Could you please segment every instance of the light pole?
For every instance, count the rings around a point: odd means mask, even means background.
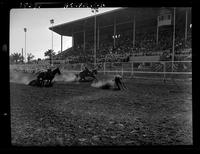
[[[90,8],[92,9],[92,13],[94,13],[95,14],[94,17],[94,65],[96,66],[96,13],[98,12],[98,7],[93,7],[95,8]]]
[[[26,36],[27,28],[24,28],[25,36],[25,52],[24,50],[25,56],[24,60],[26,63]]]
[[[53,29],[54,19],[51,19],[50,22],[52,25],[52,49],[51,56],[50,63],[53,67],[53,58],[52,54],[53,50]]]

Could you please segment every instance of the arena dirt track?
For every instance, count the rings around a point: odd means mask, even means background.
[[[192,145],[192,102],[191,83],[186,83],[182,82],[178,83],[181,89],[178,93],[168,91],[177,88],[174,84],[165,84],[161,82],[156,82],[142,81],[138,80],[127,80],[126,83],[128,90],[121,91],[107,90],[92,87],[90,82],[79,83],[73,82],[56,82],[52,88],[45,88],[33,87],[20,83],[10,83],[11,111],[11,133],[13,145],[34,146],[53,146],[58,145],[62,146],[81,145]]]

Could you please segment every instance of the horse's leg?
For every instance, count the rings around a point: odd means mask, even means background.
[[[49,87],[49,80],[46,80],[45,85],[45,87]]]
[[[45,87],[48,86],[49,81],[47,80],[45,80],[45,86],[44,84]]]
[[[80,75],[77,75],[76,81],[79,82],[81,79]]]
[[[47,80],[44,80],[43,82],[43,86],[46,87],[47,85]]]
[[[82,81],[83,77],[82,73],[80,73],[79,76],[80,77],[79,81]]]
[[[41,87],[42,87],[44,83],[43,84],[44,81],[42,77],[41,77],[39,78],[38,79],[40,88]]]
[[[45,83],[45,80],[41,80],[41,87],[44,87]]]
[[[79,81],[82,81],[84,78],[82,74],[80,74],[80,78]]]
[[[79,81],[82,81],[83,79],[83,77],[80,77]]]
[[[39,84],[41,88],[43,84],[43,80],[41,79],[40,78],[39,83]]]
[[[48,87],[49,85],[49,80],[45,80],[45,85],[43,86]]]
[[[49,80],[49,84],[47,85],[52,86],[52,80]]]

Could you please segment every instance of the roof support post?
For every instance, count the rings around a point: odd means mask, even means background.
[[[85,43],[85,30],[84,28],[83,35],[83,48],[85,54],[85,46],[86,48]]]
[[[61,35],[61,53],[63,50],[63,35]]]
[[[96,13],[95,11],[94,21],[95,19],[94,24],[94,64],[96,67]]]
[[[186,47],[187,37],[187,32],[188,18],[188,14],[187,9],[185,13],[186,13],[185,16],[186,14],[185,19],[185,45]]]
[[[99,24],[98,22],[98,26],[97,37],[97,49],[99,49]]]
[[[135,24],[136,26],[135,19],[135,15],[133,18],[133,49],[135,46]]]
[[[115,43],[116,31],[116,15],[114,18],[114,38],[113,36],[114,43],[113,41],[114,44],[113,45],[115,49]]]
[[[174,60],[175,52],[175,36],[176,30],[175,32],[176,28],[176,8],[174,8],[173,15],[174,15],[173,20],[174,18],[173,25],[173,39],[172,52],[172,73],[173,71]]]
[[[96,58],[97,58],[96,53],[96,42],[97,44],[96,39],[96,14],[98,11],[98,7],[93,7],[95,8],[91,8],[93,13],[94,13],[94,64],[96,67],[96,61],[97,63]]]
[[[159,25],[158,27],[159,15],[157,18],[157,26],[156,39],[156,45],[158,45],[159,37]]]
[[[72,32],[72,48],[74,51],[74,32]]]

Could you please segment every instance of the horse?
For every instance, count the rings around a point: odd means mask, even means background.
[[[58,67],[52,71],[48,70],[50,71],[44,72],[39,73],[39,76],[38,74],[37,79],[41,86],[47,85],[49,85],[47,86],[52,85],[52,81],[57,73],[60,75],[61,73],[59,68]]]
[[[97,81],[98,81],[96,77],[94,76],[97,74],[97,70],[95,69],[91,70],[93,71],[88,70],[84,70],[78,74],[76,74],[77,79],[79,77],[80,77],[79,81],[86,81],[85,77],[91,77]]]

